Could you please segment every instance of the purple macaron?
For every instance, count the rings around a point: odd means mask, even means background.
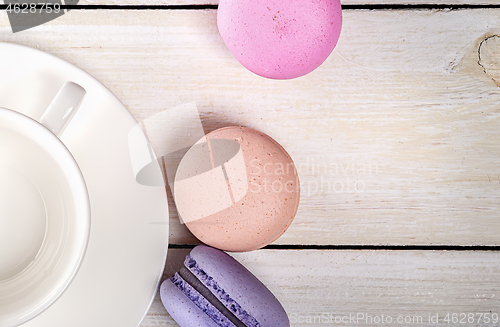
[[[250,272],[232,257],[222,251],[203,245],[197,245],[184,260],[184,267],[171,278],[162,283],[160,293],[163,304],[174,320],[182,327],[290,327],[287,314],[275,296]]]

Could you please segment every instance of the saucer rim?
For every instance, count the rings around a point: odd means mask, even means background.
[[[13,51],[28,52],[38,59],[44,59],[48,61],[53,61],[66,67],[70,66],[74,74],[83,78],[90,79],[95,86],[105,91],[111,100],[118,102],[121,108],[120,114],[126,119],[137,124],[137,121],[121,101],[104,85],[90,74],[71,63],[57,56],[50,53],[27,46],[9,42],[1,42],[0,43],[0,50]],[[162,260],[157,262],[157,266],[161,267],[157,272],[154,284],[151,282],[152,290],[146,308],[141,314],[136,315],[138,327],[147,315],[154,302],[164,272],[169,246],[169,242],[168,205],[166,190],[163,188],[162,194],[165,194],[165,203],[163,204],[166,210],[165,217],[165,222],[161,222],[166,225],[163,232],[165,240],[164,239],[165,248],[157,252],[163,252]],[[22,114],[36,121],[36,114],[29,114],[13,109],[9,109]],[[31,327],[36,321],[39,315],[30,320],[28,325]],[[89,234],[89,239],[92,235],[92,228]],[[90,207],[92,207],[92,199],[90,199]],[[80,267],[83,263],[85,259],[84,257],[80,265]],[[10,65],[16,64],[9,61]],[[68,148],[71,154],[73,152]],[[85,173],[83,176],[85,182]],[[67,289],[71,288],[70,284]],[[90,197],[90,190],[88,192]]]

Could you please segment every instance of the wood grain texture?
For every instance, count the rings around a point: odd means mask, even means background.
[[[479,319],[479,313],[500,314],[499,260],[500,252],[368,251],[284,251],[260,250],[249,253],[232,254],[232,255],[257,276],[278,298],[287,312],[293,327],[320,326],[440,326],[498,326],[498,322],[487,324]],[[140,327],[167,326],[177,326],[163,307],[158,295]],[[189,250],[170,250],[164,278],[171,277]],[[451,320],[456,313],[459,319],[472,319],[468,313],[474,313],[474,320],[445,323],[447,313]],[[334,320],[349,317],[349,323]],[[433,319],[438,315],[438,321],[429,323],[429,316]],[[399,317],[407,322],[397,323]],[[389,317],[394,322],[388,324]]]
[[[492,76],[497,76],[496,35],[500,35],[500,9],[449,11],[345,11],[341,38],[335,51],[320,68],[307,76],[289,81],[268,80],[254,75],[241,66],[227,50],[217,32],[215,10],[185,11],[72,11],[58,19],[28,31],[12,34],[4,11],[0,13],[0,40],[28,45],[59,56],[89,72],[116,94],[139,121],[182,103],[196,101],[206,133],[227,125],[244,125],[269,134],[285,147],[297,164],[302,185],[301,205],[292,227],[275,243],[284,244],[499,244],[500,218],[500,89]],[[196,241],[178,221],[173,210],[171,222],[171,243],[191,243]]]
[[[344,5],[359,4],[363,5],[380,4],[441,4],[464,5],[498,5],[498,0],[343,0],[340,2]],[[148,0],[147,2],[139,0],[80,0],[78,4],[85,5],[194,5],[216,5],[220,2],[217,0]]]
[[[487,37],[480,43],[478,51],[479,55],[479,59],[478,63],[483,69],[486,75],[487,75],[500,87],[500,35],[491,35]]]

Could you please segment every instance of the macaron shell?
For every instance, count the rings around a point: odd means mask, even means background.
[[[285,327],[289,326],[288,316],[280,303],[264,284],[257,279],[254,275],[233,258],[227,254],[216,249],[203,245],[199,245],[192,250],[190,254],[191,258],[195,260],[198,267],[214,280],[222,289],[246,311],[259,322],[261,327]],[[188,267],[195,275],[200,274],[196,270]]]
[[[206,217],[186,224],[189,230],[201,241],[216,248],[228,251],[241,252],[254,250],[262,247],[274,241],[285,232],[292,222],[298,207],[300,196],[298,175],[292,160],[288,154],[278,143],[268,136],[255,130],[243,127],[226,127],[205,135],[207,139],[229,139],[238,141],[241,147],[246,166],[249,189],[245,196],[230,207],[219,212]],[[176,198],[176,205],[182,205]]]
[[[160,288],[160,295],[162,303],[173,319],[178,323],[180,327],[219,327],[214,321],[199,308],[176,286],[168,279],[163,282]]]
[[[252,72],[268,78],[279,79],[288,79],[297,77],[307,74],[322,64],[334,49],[340,34],[342,21],[340,0],[293,0],[281,1],[259,0],[220,0],[218,9],[217,18],[219,32],[227,47],[240,63]]]

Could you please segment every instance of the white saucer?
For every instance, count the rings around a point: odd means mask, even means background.
[[[90,75],[63,60],[32,48],[0,42],[0,106],[18,111],[38,120],[60,87],[68,80],[82,85],[88,92],[80,108],[61,138],[73,155],[80,166],[89,191],[91,206],[91,232],[87,252],[79,272],[66,292],[46,311],[23,326],[34,327],[91,327],[107,326],[128,327],[138,326],[150,307],[163,271],[168,247],[168,208],[164,186],[143,186],[136,182],[130,157],[128,139],[130,131],[137,123],[120,101],[107,89]]]

